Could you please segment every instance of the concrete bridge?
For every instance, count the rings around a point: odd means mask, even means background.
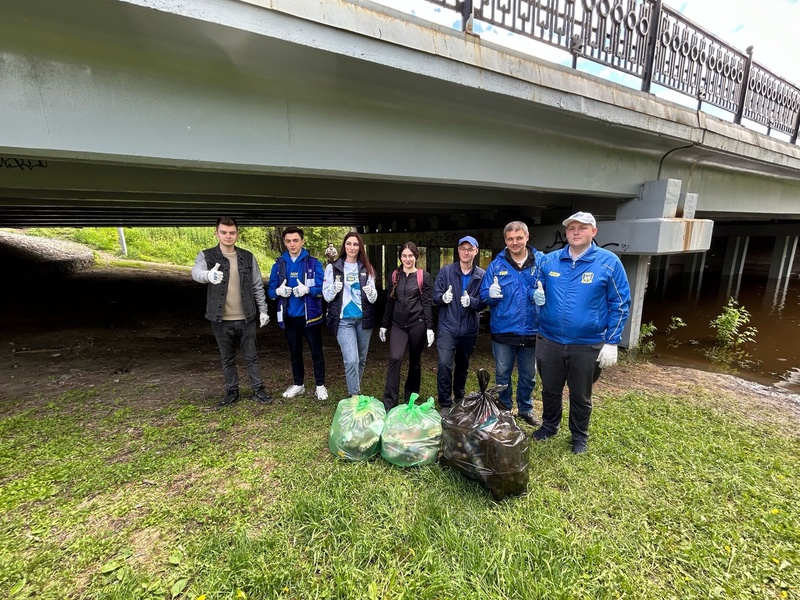
[[[361,0],[242,0],[44,0],[22,3],[0,0],[0,226],[57,225],[209,225],[218,214],[232,214],[248,224],[336,224],[356,226],[368,235],[376,264],[383,265],[382,245],[391,247],[410,238],[429,248],[427,268],[437,271],[441,248],[451,248],[464,229],[476,235],[486,248],[502,248],[500,230],[507,221],[521,218],[533,227],[537,246],[556,238],[561,219],[576,210],[590,210],[601,220],[599,240],[613,244],[627,266],[640,308],[651,257],[693,252],[699,256],[710,246],[713,222],[739,226],[731,244],[730,271],[734,277],[746,258],[741,232],[779,224],[773,272],[783,280],[790,273],[800,227],[800,147],[603,80],[486,43],[474,35],[442,28]],[[638,333],[636,317],[629,328]]]

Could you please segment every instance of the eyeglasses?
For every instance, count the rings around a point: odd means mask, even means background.
[[[458,248],[459,252],[471,252],[478,250],[472,247],[460,247]]]

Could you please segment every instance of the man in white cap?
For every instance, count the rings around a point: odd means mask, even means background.
[[[592,388],[602,369],[616,364],[618,344],[629,313],[630,299],[629,283],[620,259],[614,254],[593,244],[597,230],[595,217],[588,212],[578,212],[563,221],[568,246],[547,255],[542,263],[536,290],[533,295],[534,302],[540,306],[540,320],[536,348],[537,367],[542,380],[543,424],[533,435],[534,440],[542,441],[557,434],[562,418],[562,394],[565,383],[569,389],[569,427],[572,438],[572,450],[576,455],[587,451],[589,422],[592,409]]]
[[[437,341],[438,360],[437,383],[439,404],[442,409],[451,408],[454,398],[456,402],[464,398],[470,358],[476,343],[478,334],[480,313],[485,307],[480,298],[480,290],[485,271],[474,263],[479,247],[477,240],[472,236],[466,235],[458,241],[458,261],[447,265],[440,270],[435,281],[433,296],[433,303],[440,306]]]

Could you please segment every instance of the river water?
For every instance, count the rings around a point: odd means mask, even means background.
[[[642,323],[654,323],[658,330],[652,338],[656,345],[654,360],[716,371],[725,371],[704,357],[701,350],[714,344],[715,332],[708,324],[721,313],[731,296],[750,313],[749,325],[757,329],[755,342],[745,345],[753,363],[736,369],[735,375],[763,383],[777,385],[793,392],[800,392],[800,279],[796,273],[781,288],[767,280],[765,271],[758,274],[745,274],[739,282],[722,282],[719,273],[705,274],[702,286],[694,291],[680,274],[653,281],[652,273],[644,305]],[[673,316],[678,317],[688,324],[668,336],[666,332]]]

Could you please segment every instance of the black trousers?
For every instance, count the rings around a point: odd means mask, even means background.
[[[383,401],[387,411],[396,406],[398,402],[400,375],[402,361],[407,347],[409,351],[409,366],[404,388],[404,398],[406,402],[412,393],[419,393],[421,382],[421,356],[427,342],[426,328],[424,323],[421,322],[408,330],[392,325],[390,332],[389,347],[390,353]]]
[[[243,320],[234,320],[232,321],[212,322],[212,329],[219,348],[226,391],[237,391],[239,387],[239,378],[236,364],[237,346],[241,351],[253,391],[261,389],[265,386],[260,371],[256,346],[256,320],[247,323]]]
[[[563,414],[562,397],[564,385],[569,387],[569,428],[574,442],[587,440],[592,406],[592,389],[601,372],[597,359],[603,343],[590,345],[580,344],[560,344],[537,335],[536,352],[537,369],[542,381],[543,422],[542,427],[547,432],[555,433],[559,429]]]
[[[284,317],[284,330],[290,351],[293,380],[294,385],[304,385],[303,338],[308,344],[312,358],[315,382],[317,386],[325,385],[325,366],[322,337],[322,328],[321,323],[307,328],[304,317]]]

